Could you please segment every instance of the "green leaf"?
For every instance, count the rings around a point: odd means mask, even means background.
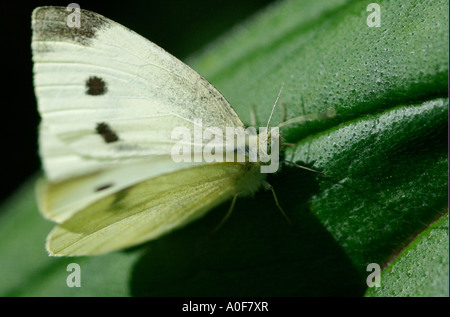
[[[1,206],[0,219],[0,265],[0,296],[125,296],[129,294],[129,270],[138,257],[140,253],[117,253],[96,257],[62,258],[49,257],[44,246],[46,236],[54,225],[42,218],[37,209],[34,194],[35,177],[29,181],[20,190]],[[69,263],[78,263],[81,268],[81,288],[69,288],[65,282],[71,272],[66,271]]]
[[[380,287],[375,287],[371,288],[366,292],[366,296],[425,296],[429,297],[434,296],[449,296],[448,282],[449,272],[449,253],[448,218],[448,214],[430,226],[427,230],[423,232],[397,256],[393,262],[382,272],[381,276]]]
[[[0,272],[2,279],[0,294],[7,296],[149,295],[154,296],[361,296],[366,292],[367,265],[374,262],[384,267],[395,260],[413,238],[426,233],[435,221],[447,213],[448,159],[447,149],[448,3],[444,1],[381,1],[381,27],[369,28],[366,23],[368,1],[344,1],[314,0],[277,3],[236,29],[188,62],[198,71],[219,88],[245,122],[250,123],[250,106],[255,106],[259,126],[265,126],[274,101],[283,81],[285,85],[282,95],[289,119],[304,116],[308,121],[283,128],[283,137],[292,145],[283,152],[285,159],[323,171],[323,175],[284,165],[278,174],[269,177],[280,202],[293,224],[289,225],[276,206],[270,192],[259,191],[254,197],[238,199],[234,212],[218,233],[210,235],[226,212],[230,203],[223,204],[195,223],[162,238],[133,249],[96,257],[68,258],[47,258],[44,249],[45,235],[53,225],[42,219],[36,210],[31,184],[27,185],[0,208],[6,211],[0,214]],[[418,256],[425,257],[409,279],[417,279],[429,267],[434,280],[449,275],[423,248],[416,248]],[[66,286],[67,266],[71,261],[81,265],[82,288],[70,288]],[[419,286],[414,294],[443,295],[445,287],[431,293],[430,286]],[[282,110],[277,108],[271,125],[281,122]],[[382,285],[388,286],[390,280],[382,275]],[[405,294],[393,291],[382,295]]]
[[[375,262],[383,265],[416,232],[422,230],[446,211],[447,195],[447,164],[446,129],[448,110],[448,99],[438,99],[415,105],[397,107],[374,115],[370,115],[347,122],[338,127],[302,140],[294,151],[288,151],[287,157],[292,161],[308,163],[314,161],[314,167],[326,173],[326,175],[317,177],[318,192],[311,198],[310,209],[344,249],[355,265],[362,269],[369,263]]]

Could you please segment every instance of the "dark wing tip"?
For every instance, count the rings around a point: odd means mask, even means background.
[[[33,10],[32,17],[33,41],[66,41],[75,42],[87,46],[90,44],[92,39],[95,38],[97,31],[109,25],[111,21],[101,15],[91,11],[73,7],[43,6],[45,7],[38,7]]]

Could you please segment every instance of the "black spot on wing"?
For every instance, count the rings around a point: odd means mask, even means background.
[[[92,76],[87,79],[86,84],[86,94],[94,96],[102,95],[106,93],[107,91],[106,82],[101,78],[94,76]]]
[[[102,191],[109,188],[113,186],[113,184],[108,184],[101,186],[95,189],[96,192]]]
[[[66,7],[38,7],[33,12],[32,19],[33,41],[66,41],[78,43],[85,46],[89,46],[96,35],[98,30],[105,28],[111,25],[111,21],[104,17],[96,13],[86,10],[81,9],[79,14],[80,22],[80,27],[70,27],[67,20],[72,11],[67,11]]]
[[[96,127],[96,132],[103,137],[103,138],[106,143],[110,143],[115,142],[119,140],[118,136],[111,128],[107,123],[101,122],[103,123],[98,123]]]

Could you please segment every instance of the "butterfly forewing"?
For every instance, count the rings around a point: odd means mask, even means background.
[[[204,127],[217,127],[222,128],[243,126],[242,122],[222,95],[210,84],[192,69],[159,47],[132,31],[100,15],[86,10],[81,10],[81,28],[69,27],[66,23],[68,13],[64,7],[40,7],[33,12],[33,39],[34,83],[40,112],[45,129],[81,158],[100,160],[99,169],[103,168],[104,161],[112,160],[117,161],[169,154],[175,141],[171,139],[171,132],[175,127],[184,126],[192,129],[195,119],[201,119]],[[46,169],[52,177],[52,152],[46,153],[42,153]],[[77,164],[72,168],[68,165],[65,172],[71,177],[76,173]],[[97,129],[100,124],[104,124],[109,132],[103,133]],[[60,152],[70,152],[66,149]]]

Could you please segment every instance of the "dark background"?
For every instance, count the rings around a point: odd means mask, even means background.
[[[26,180],[40,168],[37,143],[37,133],[39,118],[37,111],[32,82],[31,39],[31,12],[36,6],[53,5],[67,6],[71,1],[12,1],[2,4],[1,10],[2,16],[0,20],[2,36],[2,72],[3,76],[2,93],[5,97],[2,102],[2,120],[0,134],[2,140],[1,153],[1,181],[0,202],[6,198]],[[124,25],[142,35],[182,60],[216,38],[269,4],[272,0],[191,0],[187,1],[177,0],[165,0],[163,1],[77,1],[81,8],[94,11]]]

